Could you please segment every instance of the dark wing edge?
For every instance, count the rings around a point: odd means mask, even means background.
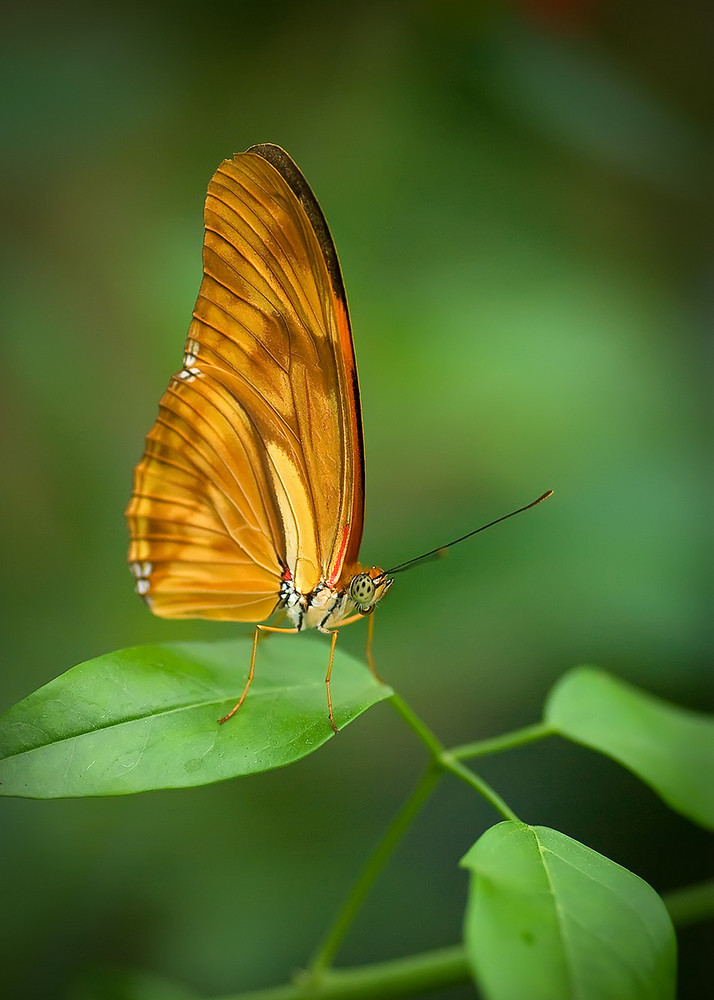
[[[362,536],[364,516],[365,468],[364,437],[359,384],[350,317],[345,288],[336,248],[325,216],[308,182],[295,162],[283,148],[275,144],[265,143],[252,146],[245,152],[258,155],[274,167],[288,185],[306,213],[319,244],[330,280],[335,302],[343,361],[350,404],[349,413],[354,457],[353,480],[353,495],[349,540],[340,562],[348,567],[357,561]]]

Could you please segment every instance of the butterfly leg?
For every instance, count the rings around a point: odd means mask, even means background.
[[[375,678],[379,683],[383,684],[384,682],[377,672],[374,663],[372,652],[372,645],[374,629],[374,616],[372,613],[369,617],[368,626],[368,632],[366,646],[366,657],[369,668]]]
[[[257,624],[255,632],[253,642],[250,666],[248,676],[243,690],[238,701],[228,714],[218,720],[219,724],[223,724],[233,717],[243,704],[254,676],[254,669],[258,642],[262,632],[284,632],[295,633],[299,630],[295,628],[279,628]]]
[[[335,733],[339,732],[334,720],[330,684],[333,662],[335,648],[338,634],[338,630],[334,630],[331,634],[332,638],[331,643],[329,660],[327,673],[325,678],[327,698],[329,720],[332,728]]]
[[[372,654],[372,645],[374,626],[374,615],[356,614],[343,620],[339,624],[340,628],[355,622],[362,621],[365,617],[369,617],[366,647],[366,657],[369,668],[376,680],[381,684],[385,683],[376,670]]]

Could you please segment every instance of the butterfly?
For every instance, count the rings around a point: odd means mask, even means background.
[[[364,514],[364,451],[359,389],[346,295],[335,247],[322,211],[305,178],[288,154],[275,144],[261,144],[222,162],[209,183],[204,216],[203,277],[187,338],[182,365],[160,401],[158,418],[147,436],[144,455],[135,470],[134,490],[126,512],[131,538],[128,560],[135,577],[135,589],[155,614],[167,618],[195,618],[262,623],[282,609],[296,633],[312,627],[332,635],[326,683],[329,719],[335,730],[329,681],[338,628],[372,613],[392,582],[379,567],[362,567],[358,561]],[[243,702],[253,677],[258,635],[274,627],[257,624],[248,681],[232,715]]]
[[[324,216],[304,176],[286,152],[275,144],[261,144],[222,162],[209,183],[204,216],[203,275],[180,370],[171,379],[134,476],[134,490],[126,512],[130,531],[129,561],[137,591],[155,614],[167,618],[197,618],[256,623],[248,677],[237,704],[220,722],[226,722],[243,704],[254,676],[258,638],[263,632],[317,630],[331,635],[326,687],[329,723],[335,731],[330,682],[338,628],[370,615],[391,585],[395,573],[444,553],[445,545],[387,570],[362,566],[358,560],[364,517],[364,451],[359,388],[347,301],[336,250]],[[545,499],[549,494],[456,540],[450,546]],[[288,629],[263,623],[281,611],[292,624]],[[372,621],[370,616],[366,658],[376,677],[371,654]]]

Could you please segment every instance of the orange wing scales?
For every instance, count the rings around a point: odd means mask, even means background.
[[[127,511],[131,535],[129,558],[140,592],[157,614],[167,617],[195,617],[261,622],[273,613],[286,580],[297,593],[309,594],[323,581],[342,584],[354,569],[361,538],[363,515],[363,466],[361,418],[349,318],[337,259],[323,216],[303,177],[284,151],[266,145],[223,162],[210,182],[205,210],[204,273],[186,343],[183,369],[171,379],[135,474],[134,492]]]

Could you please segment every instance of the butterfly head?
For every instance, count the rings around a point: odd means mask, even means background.
[[[380,569],[375,567],[369,570],[363,570],[352,576],[347,589],[347,595],[357,613],[364,615],[371,614],[376,606],[392,583]]]

